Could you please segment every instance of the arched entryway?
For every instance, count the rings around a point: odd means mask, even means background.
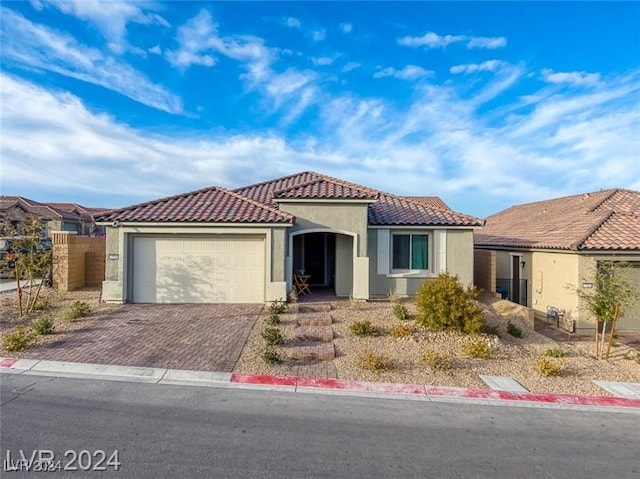
[[[349,297],[353,292],[354,263],[356,239],[356,235],[348,232],[325,229],[300,230],[292,233],[289,240],[290,266],[288,273],[288,279],[293,278],[293,273],[302,274],[306,277],[312,292],[328,292],[340,297]]]

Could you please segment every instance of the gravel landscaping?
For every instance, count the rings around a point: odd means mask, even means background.
[[[407,338],[394,338],[388,334],[391,329],[400,322],[392,313],[392,304],[387,301],[360,303],[341,301],[332,303],[334,342],[336,349],[335,363],[339,379],[481,388],[489,388],[479,379],[479,374],[513,377],[530,391],[539,392],[602,395],[609,394],[591,381],[598,380],[629,382],[640,382],[640,364],[631,359],[624,359],[625,355],[636,357],[637,351],[623,344],[613,347],[610,360],[597,360],[592,357],[593,343],[590,339],[559,343],[534,331],[525,308],[503,300],[484,298],[481,304],[485,312],[485,324],[496,327],[498,335],[484,335],[494,354],[493,359],[475,359],[464,356],[463,347],[468,338],[461,334],[445,332],[429,332],[415,324],[416,306],[410,302],[403,302],[409,313],[409,320],[402,322],[415,327],[415,332]],[[263,341],[260,333],[265,326],[267,316],[266,309],[252,331],[234,372],[288,376],[296,362],[289,359],[286,343],[278,349],[284,361],[270,366],[262,359]],[[546,377],[536,371],[536,365],[547,349],[561,348],[566,357],[547,359],[564,367],[559,377]],[[359,365],[360,358],[366,351],[385,356],[390,361],[390,369],[377,372],[364,370]],[[449,369],[439,370],[425,364],[422,358],[430,350],[449,357],[452,361]],[[291,305],[289,313],[281,315],[282,322],[279,327],[285,339],[291,341],[294,336],[296,305]],[[369,320],[380,334],[372,337],[355,337],[349,328],[354,322]],[[522,330],[522,338],[516,338],[506,332],[509,321]]]

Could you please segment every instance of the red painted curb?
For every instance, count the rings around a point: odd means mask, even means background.
[[[550,404],[592,406],[604,406],[623,407],[640,408],[640,399],[605,396],[585,396],[566,394],[552,393],[554,394],[525,392],[515,392],[491,390],[471,389],[447,387],[427,386],[425,388],[427,395],[432,396],[455,398],[481,399],[545,403]]]
[[[281,377],[265,375],[241,374],[237,374],[233,373],[229,382],[236,383],[262,385],[273,385],[290,386],[295,387],[297,382],[297,377]]]
[[[421,385],[404,384],[386,383],[378,383],[354,381],[344,381],[333,379],[311,378],[305,378],[298,378],[297,386],[302,387],[343,390],[358,392],[390,393],[395,394],[425,395],[425,388]]]
[[[13,358],[3,358],[0,362],[0,368],[11,368],[18,360],[19,359]]]

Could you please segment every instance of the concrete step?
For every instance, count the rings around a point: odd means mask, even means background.
[[[307,313],[322,312],[326,312],[331,311],[332,307],[330,303],[298,303],[298,313]]]
[[[618,397],[635,398],[640,398],[640,383],[627,383],[621,382],[599,381],[594,381],[594,383],[611,393]]]
[[[497,390],[513,392],[528,392],[528,390],[513,378],[509,377],[486,375],[479,375],[482,380],[494,390]]]
[[[301,326],[330,326],[332,323],[332,316],[328,313],[298,313],[296,316],[296,323]]]
[[[331,326],[300,326],[295,329],[295,336],[297,340],[301,341],[324,342],[329,342],[333,341],[333,330]]]
[[[292,358],[296,360],[311,361],[332,361],[335,357],[335,349],[332,342],[317,342],[313,343],[305,342],[297,343],[291,346],[292,351],[291,354]]]

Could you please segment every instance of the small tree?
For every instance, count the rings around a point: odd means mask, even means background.
[[[44,250],[42,242],[43,227],[40,219],[34,218],[23,224],[21,230],[13,229],[5,232],[11,236],[11,251],[7,253],[0,264],[0,269],[16,279],[17,287],[17,304],[19,317],[34,311],[46,276],[51,273],[52,263],[52,255],[50,250]],[[22,280],[28,281],[28,293],[23,295]],[[34,281],[38,278],[42,279],[38,285],[34,295]]]
[[[472,287],[463,287],[458,278],[447,273],[442,273],[434,280],[425,280],[418,291],[416,297],[416,303],[418,311],[416,321],[427,328],[433,330],[456,330],[466,333],[480,333],[483,323],[483,312],[476,302],[478,291]]]
[[[623,262],[607,261],[598,261],[592,272],[595,279],[595,288],[587,290],[575,287],[576,293],[581,301],[581,307],[589,312],[596,318],[595,335],[595,357],[608,359],[610,349],[613,342],[617,322],[624,314],[625,308],[634,305],[640,298],[640,294],[637,289],[633,288],[629,277],[628,264]],[[606,330],[608,324],[612,324],[609,330],[609,340],[606,353],[604,349]]]

